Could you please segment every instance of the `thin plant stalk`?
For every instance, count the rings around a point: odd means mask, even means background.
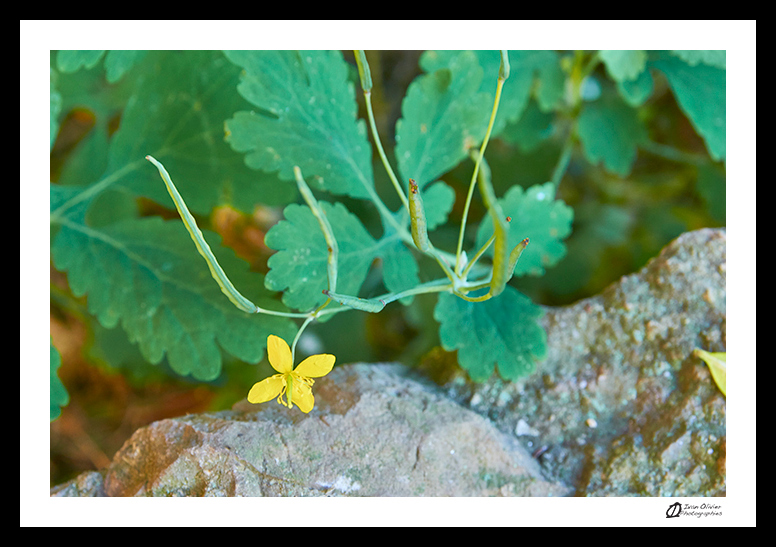
[[[501,63],[494,102],[486,134],[480,149],[470,183],[464,208],[457,246],[456,253],[456,262],[454,271],[457,276],[460,271],[460,263],[463,241],[468,214],[475,184],[480,167],[494,124],[500,101],[503,86],[509,74],[509,65],[507,51],[502,51],[501,56]]]
[[[393,171],[382,146],[376,126],[371,101],[371,91],[372,85],[371,74],[364,50],[354,50],[355,57],[359,72],[366,105],[369,124],[372,135],[380,157],[386,171],[395,189],[405,208],[409,211],[409,205],[408,200],[398,180]]]

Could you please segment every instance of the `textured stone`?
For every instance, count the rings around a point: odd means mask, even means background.
[[[497,431],[485,418],[441,396],[434,385],[425,385],[409,377],[401,365],[348,365],[339,367],[315,384],[316,406],[309,416],[273,403],[254,406],[242,401],[233,411],[196,415],[159,421],[137,431],[122,447],[105,473],[104,491],[107,496],[546,496],[569,494],[569,488],[544,479],[538,464],[514,439]],[[59,495],[78,495],[79,491],[71,487],[59,488]]]
[[[90,471],[82,473],[74,479],[58,486],[51,488],[50,493],[51,497],[103,497],[106,495],[103,487],[104,481],[104,477],[102,473],[94,471]]]
[[[601,294],[562,308],[547,308],[543,321],[548,333],[548,358],[539,365],[537,374],[514,383],[504,383],[495,377],[485,384],[473,385],[460,379],[447,382],[448,393],[457,400],[468,403],[488,417],[503,431],[536,430],[538,436],[518,438],[526,447],[541,452],[540,461],[549,475],[574,487],[577,495],[633,495],[688,496],[725,495],[725,398],[717,388],[706,365],[691,353],[695,347],[714,352],[726,350],[726,230],[705,229],[681,235],[636,274],[626,276]]]
[[[51,490],[52,495],[441,496],[517,496],[586,495],[704,496],[725,494],[726,405],[705,364],[691,353],[697,347],[714,352],[726,350],[725,230],[706,229],[681,235],[636,274],[626,276],[599,295],[563,308],[547,308],[543,322],[548,334],[548,356],[533,376],[508,384],[495,377],[483,384],[472,384],[448,367],[443,389],[427,384],[400,365],[343,365],[315,383],[316,407],[309,415],[271,403],[255,406],[242,401],[231,411],[162,420],[135,432],[102,473],[86,473]],[[436,362],[450,361],[438,351],[431,354]]]

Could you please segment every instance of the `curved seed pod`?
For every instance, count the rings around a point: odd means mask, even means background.
[[[386,304],[384,300],[372,300],[349,296],[333,293],[327,290],[323,290],[322,292],[334,301],[346,306],[359,310],[374,313],[382,311]]]
[[[425,252],[429,250],[430,245],[427,230],[427,225],[424,206],[418,186],[414,179],[409,179],[409,185],[410,189],[409,198],[409,207],[411,223],[411,234],[414,242],[418,249]]]
[[[517,263],[520,256],[525,249],[529,243],[529,238],[525,238],[517,245],[515,247],[510,254],[508,270],[509,279],[511,279],[514,273],[514,269]]]
[[[233,285],[217,261],[181,196],[178,192],[164,166],[150,155],[145,158],[156,166],[177,209],[198,251],[206,261],[212,276],[218,283],[222,291],[237,308],[249,314],[263,311],[241,294]]]
[[[493,297],[498,296],[504,289],[508,280],[507,235],[508,230],[506,217],[503,212],[501,207],[496,198],[490,178],[491,174],[489,166],[482,157],[478,179],[478,183],[484,204],[487,208],[493,222],[495,240],[491,282],[488,296]]]

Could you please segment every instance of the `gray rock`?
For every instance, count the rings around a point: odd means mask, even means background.
[[[543,321],[548,333],[548,358],[539,365],[537,374],[514,383],[500,382],[496,377],[478,386],[459,379],[448,383],[448,395],[489,417],[503,431],[538,431],[536,438],[520,436],[519,441],[536,453],[548,475],[574,487],[576,495],[708,496],[725,494],[725,398],[717,388],[706,365],[692,354],[694,348],[725,352],[726,340],[726,230],[704,229],[680,235],[638,273],[624,277],[599,295],[562,308],[547,308]]]
[[[158,421],[137,431],[116,455],[105,473],[104,492],[109,496],[566,496],[570,488],[543,478],[538,463],[514,439],[497,431],[485,418],[441,396],[437,388],[409,378],[406,368],[396,364],[370,365],[359,364],[339,367],[315,384],[316,408],[308,415],[272,402],[260,405],[239,403],[234,410]],[[57,495],[80,495],[84,489],[68,485],[58,488]]]
[[[725,494],[725,402],[704,363],[691,354],[696,346],[711,351],[725,351],[725,231],[706,229],[681,235],[637,274],[626,276],[597,296],[563,308],[547,308],[543,321],[548,333],[549,354],[535,375],[510,384],[495,377],[483,384],[472,384],[460,376],[439,388],[423,381],[416,373],[398,365],[343,365],[315,383],[316,406],[308,416],[272,402],[256,406],[241,401],[232,410],[159,421],[137,431],[123,446],[107,469],[82,475],[51,490],[51,495],[378,496],[535,496],[584,495],[707,496]]]
[[[105,497],[105,492],[103,487],[104,481],[103,473],[93,471],[89,471],[80,474],[79,476],[72,480],[52,488],[50,492],[50,497]]]

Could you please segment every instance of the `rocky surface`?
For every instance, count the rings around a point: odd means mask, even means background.
[[[260,405],[238,404],[236,410],[159,421],[137,431],[116,455],[101,484],[94,473],[56,490],[56,495],[84,495],[92,485],[94,495],[122,496],[327,496],[549,496],[568,495],[569,487],[543,478],[538,462],[511,436],[503,434],[481,416],[441,396],[434,387],[407,377],[406,368],[395,364],[370,365],[360,364],[340,367],[316,383],[316,408],[308,415],[274,404]]]
[[[726,350],[725,231],[706,229],[681,235],[639,272],[623,278],[599,295],[563,308],[547,308],[543,321],[548,333],[549,354],[535,375],[514,383],[501,382],[495,375],[488,383],[473,385],[455,371],[453,355],[431,358],[416,372],[397,365],[345,365],[315,383],[316,407],[308,416],[273,403],[255,406],[239,402],[233,410],[159,421],[137,431],[115,456],[108,469],[87,473],[50,491],[57,496],[241,495],[246,496],[619,496],[696,496],[725,495],[725,402],[704,363],[691,354],[696,346],[713,352]],[[429,371],[444,384],[441,388],[423,379]]]
[[[503,431],[513,431],[537,455],[548,475],[574,487],[576,495],[708,496],[725,494],[725,399],[716,386],[706,365],[691,353],[696,347],[713,351],[726,351],[726,231],[706,228],[680,236],[636,274],[626,276],[599,295],[563,308],[548,308],[543,321],[548,334],[549,355],[535,375],[514,383],[499,382],[495,377],[487,384],[473,385],[459,378],[446,384],[450,397],[489,417]]]

